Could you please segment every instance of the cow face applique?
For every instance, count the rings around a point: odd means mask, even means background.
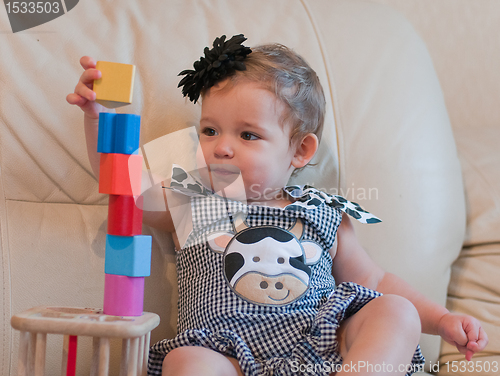
[[[293,302],[302,296],[308,290],[311,271],[309,266],[317,262],[321,256],[322,249],[317,243],[310,241],[300,241],[303,231],[303,223],[299,218],[289,231],[276,226],[265,226],[247,227],[241,219],[239,225],[235,224],[236,234],[224,233],[217,233],[209,236],[208,244],[213,251],[223,253],[225,279],[232,290],[240,297],[254,304],[269,305],[283,305]]]

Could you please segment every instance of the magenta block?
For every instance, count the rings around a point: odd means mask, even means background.
[[[143,311],[144,289],[144,277],[131,277],[119,275],[105,274],[104,301],[104,314],[118,316],[141,316]]]

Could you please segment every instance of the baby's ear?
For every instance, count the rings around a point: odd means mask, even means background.
[[[314,156],[318,148],[319,141],[316,135],[312,133],[309,133],[297,144],[294,156],[292,161],[292,165],[296,168],[301,168],[307,165]]]

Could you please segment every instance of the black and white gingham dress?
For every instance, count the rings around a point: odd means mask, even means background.
[[[299,365],[315,365],[313,375],[328,375],[334,365],[342,363],[336,338],[336,332],[342,320],[352,315],[380,293],[353,283],[343,283],[337,286],[331,274],[332,260],[328,250],[332,247],[343,211],[366,223],[380,222],[377,218],[362,210],[359,206],[340,197],[327,195],[310,187],[293,186],[284,189],[298,200],[294,203],[284,208],[249,205],[227,200],[215,195],[202,195],[190,198],[193,217],[193,231],[184,248],[177,253],[177,265],[179,289],[179,304],[178,335],[172,339],[160,341],[151,347],[148,371],[148,375],[160,375],[163,358],[172,349],[183,346],[202,346],[238,359],[242,371],[246,376],[269,375],[296,375]],[[224,257],[227,252],[216,252],[209,245],[210,234],[225,232],[236,233],[232,222],[237,213],[244,213],[246,225],[250,228],[258,227],[269,228],[274,226],[289,230],[300,217],[304,225],[300,242],[313,242],[320,245],[323,250],[320,260],[309,266],[309,277],[307,290],[299,297],[286,304],[269,304],[255,303],[235,291],[226,274]],[[418,346],[412,361],[415,365],[423,364],[424,359]]]

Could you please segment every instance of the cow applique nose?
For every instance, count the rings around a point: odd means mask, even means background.
[[[286,300],[290,295],[290,290],[284,289],[284,285],[282,282],[284,276],[267,276],[261,275],[262,280],[259,284],[260,288],[264,290],[261,299],[268,299],[275,302],[281,302]]]
[[[264,281],[263,280],[260,284],[261,289],[266,290],[269,286],[268,282]],[[283,289],[284,286],[283,285],[281,282],[276,282],[274,285],[276,290],[280,290]]]
[[[248,272],[237,281],[234,285],[234,291],[244,298],[252,302],[262,304],[278,305],[290,303],[296,299],[306,291],[308,286],[296,276],[288,274],[283,274],[275,276],[266,275],[258,272]]]

